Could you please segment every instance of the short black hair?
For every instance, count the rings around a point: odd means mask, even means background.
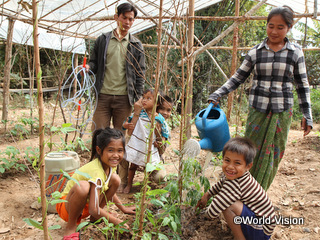
[[[133,10],[134,14],[134,18],[136,18],[137,14],[137,10],[132,4],[128,3],[124,3],[120,4],[117,8],[117,12],[116,13],[119,17],[122,13],[123,14],[127,12],[132,12]]]
[[[244,155],[245,160],[247,165],[253,162],[253,160],[256,154],[256,148],[254,144],[249,138],[243,137],[234,137],[236,138],[231,138],[225,145],[223,149],[223,158],[227,150],[228,151],[239,154]]]

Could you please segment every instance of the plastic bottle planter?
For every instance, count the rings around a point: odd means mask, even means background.
[[[218,152],[222,151],[225,144],[230,138],[229,127],[227,121],[226,116],[222,109],[220,109],[219,104],[217,107],[213,107],[213,103],[210,103],[206,109],[202,110],[196,115],[195,122],[198,133],[201,140],[199,142],[201,149],[209,150],[213,152]]]

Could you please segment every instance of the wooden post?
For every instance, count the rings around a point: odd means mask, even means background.
[[[194,35],[194,21],[192,18],[188,18],[188,27],[187,56],[187,87],[186,91],[187,95],[186,104],[187,102],[186,109],[186,136],[188,140],[191,136],[191,127],[190,123],[192,118],[192,110],[193,88],[193,73],[194,59],[193,55]],[[193,17],[194,15],[194,0],[189,0],[189,17]]]
[[[39,144],[40,154],[39,159],[38,166],[40,170],[40,187],[41,195],[42,217],[42,223],[44,234],[44,239],[49,240],[48,228],[47,215],[47,209],[45,189],[45,172],[44,149],[44,114],[43,95],[41,77],[42,75],[40,65],[39,43],[38,36],[39,35],[38,30],[38,11],[37,4],[36,0],[32,0],[32,4],[33,22],[34,26],[33,30],[34,52],[35,64],[37,84],[38,95],[39,119]]]
[[[3,89],[3,103],[2,114],[2,118],[5,122],[5,132],[7,129],[7,125],[6,120],[8,120],[8,113],[9,101],[10,73],[11,69],[12,49],[12,42],[14,25],[15,21],[13,19],[9,19],[8,22],[7,45],[6,43],[5,58],[4,74]]]
[[[235,73],[237,65],[237,56],[238,38],[238,30],[239,30],[238,26],[234,29],[233,42],[233,52],[232,57],[231,72],[230,77]],[[230,119],[233,105],[234,93],[235,92],[232,92],[228,94],[228,105],[226,117],[227,117],[227,120],[229,123]],[[240,6],[239,0],[236,0],[235,3],[235,16],[237,17],[239,16],[239,12]]]
[[[181,63],[182,61],[181,68],[181,84],[182,92],[180,97],[181,103],[181,117],[180,126],[179,145],[179,150],[181,151],[183,147],[185,135],[185,124],[186,120],[185,107],[185,84],[184,57],[184,48],[181,48]],[[178,180],[178,184],[180,200],[180,205],[182,202],[182,196],[183,180],[183,176],[182,172],[183,168],[183,156],[181,153],[179,156],[179,163]],[[181,30],[181,28],[187,29],[182,25],[181,24],[180,31],[180,39],[182,45],[184,43],[183,38],[185,35],[185,31]]]
[[[159,90],[160,74],[160,70],[161,48],[161,41],[162,23],[162,19],[161,17],[163,13],[163,0],[160,0],[159,15],[158,36],[157,60],[156,70],[155,93],[157,95]],[[139,222],[139,228],[138,239],[141,239],[143,235],[144,218],[144,214],[146,206],[145,202],[147,189],[148,179],[148,174],[145,169],[145,174],[143,182],[143,186],[141,200]],[[150,131],[148,143],[148,148],[147,159],[146,163],[147,165],[150,161],[152,154],[153,136],[153,132],[151,131]],[[151,124],[151,128],[154,132],[155,127],[156,104],[155,104],[152,111]]]

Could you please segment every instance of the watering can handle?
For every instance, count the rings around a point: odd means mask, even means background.
[[[206,109],[205,113],[203,115],[202,120],[202,124],[205,129],[206,126],[206,120],[209,114],[209,113],[214,106],[214,103],[213,105],[212,101]],[[215,107],[220,108],[220,106],[218,105]]]

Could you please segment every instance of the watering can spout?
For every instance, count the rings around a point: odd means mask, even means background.
[[[207,150],[211,150],[213,147],[211,140],[208,138],[203,138],[203,139],[199,141],[199,142],[201,149]]]

